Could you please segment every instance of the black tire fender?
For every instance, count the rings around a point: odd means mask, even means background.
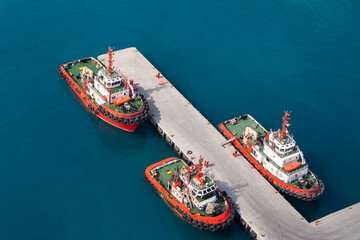
[[[135,123],[135,119],[134,118],[130,118],[129,120],[129,124],[132,125]]]
[[[215,228],[216,228],[217,231],[222,229],[222,225],[220,224],[216,224]]]
[[[228,227],[228,223],[227,222],[223,222],[221,225],[223,230],[227,228]]]
[[[210,224],[207,223],[203,225],[203,229],[205,230],[209,230]]]
[[[135,119],[135,123],[139,123],[141,120],[141,119],[138,115]]]

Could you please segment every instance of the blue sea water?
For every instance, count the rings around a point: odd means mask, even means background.
[[[359,152],[360,92],[360,1],[313,0],[195,1],[67,1],[16,1],[2,0],[0,4],[0,39],[1,73],[0,96],[1,109],[0,130],[0,239],[200,239],[250,239],[243,229],[236,224],[224,232],[212,233],[195,229],[178,219],[165,205],[143,178],[146,166],[175,154],[148,123],[141,125],[133,135],[107,125],[89,114],[79,103],[59,76],[57,71],[60,64],[86,56],[97,56],[106,52],[108,45],[119,49],[135,46],[215,125],[232,117],[249,113],[267,128],[280,129],[283,110],[293,110],[290,129],[306,157],[311,169],[322,179],[326,187],[324,194],[319,200],[310,203],[288,200],[310,221],[360,201]]]

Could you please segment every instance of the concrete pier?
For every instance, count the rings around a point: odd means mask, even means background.
[[[225,143],[225,139],[216,129],[164,76],[156,77],[158,70],[135,48],[129,48],[115,52],[113,57],[115,69],[119,70],[129,79],[134,79],[135,87],[149,100],[151,121],[168,143],[182,156],[186,159],[197,159],[201,155],[208,159],[213,166],[216,180],[221,190],[225,190],[228,194],[239,207],[238,211],[241,217],[241,221],[252,236],[257,239],[360,239],[360,203],[339,211],[313,222],[309,223],[281,196],[241,155],[235,158],[232,154],[234,148]],[[106,54],[98,56],[98,60],[108,66],[108,58]]]

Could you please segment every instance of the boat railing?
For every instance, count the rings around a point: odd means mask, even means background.
[[[259,125],[265,132],[266,134],[267,131],[260,123],[249,114],[246,115],[251,118],[257,125],[258,123],[258,127]]]
[[[82,62],[86,60],[92,60],[96,61],[96,59],[92,57],[87,57],[79,59],[63,64],[65,70],[66,69],[70,66],[68,65],[71,64],[73,65],[77,63]],[[98,61],[97,63],[98,65],[99,63]],[[101,63],[100,64],[101,65],[103,66]]]
[[[151,168],[151,173],[154,173],[155,171],[168,165],[170,165],[176,162],[180,161],[180,159],[175,159],[173,160],[172,160],[157,166],[152,169]]]

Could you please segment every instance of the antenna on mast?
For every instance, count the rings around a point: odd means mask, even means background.
[[[281,138],[283,139],[285,135],[286,134],[288,133],[287,128],[288,127],[289,127],[288,119],[289,121],[290,119],[290,115],[291,111],[289,112],[285,111],[285,116],[284,114],[283,120],[282,131],[280,137]]]
[[[109,47],[108,57],[109,59],[108,69],[108,73],[111,74],[113,68],[112,64],[113,60],[112,58],[113,52],[113,48]]]

